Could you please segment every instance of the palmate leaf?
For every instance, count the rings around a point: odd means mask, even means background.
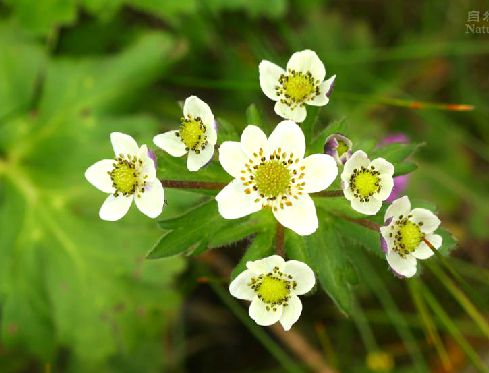
[[[347,314],[351,312],[353,295],[351,285],[357,282],[356,274],[350,262],[348,255],[348,248],[339,234],[337,226],[335,222],[323,212],[318,211],[318,216],[320,220],[320,225],[317,231],[311,235],[302,237],[296,235],[292,232],[287,232],[286,247],[287,253],[290,258],[302,261],[308,264],[315,272],[319,283],[321,287],[332,299],[341,311]]]
[[[18,76],[9,81],[11,95],[18,94],[18,103],[12,97],[9,102],[14,114],[1,118],[0,129],[10,128],[12,136],[2,143],[0,159],[0,292],[2,341],[4,346],[22,346],[47,362],[51,360],[59,346],[69,347],[68,363],[81,360],[88,371],[117,371],[113,359],[124,351],[128,355],[141,353],[140,338],[144,338],[147,350],[160,350],[160,335],[165,325],[166,315],[178,305],[179,297],[169,286],[175,274],[182,270],[183,262],[177,258],[151,263],[144,262],[145,248],[156,239],[153,222],[132,209],[124,219],[115,223],[103,222],[98,217],[98,209],[106,196],[89,185],[83,177],[84,170],[95,161],[113,156],[108,134],[113,131],[122,131],[147,141],[157,131],[157,123],[150,117],[118,114],[120,106],[160,75],[172,60],[173,41],[165,34],[150,34],[141,38],[127,50],[107,58],[88,59],[78,63],[68,59],[49,61],[45,80],[40,82],[40,105],[32,107],[36,115],[24,110],[32,103],[38,73],[18,74],[23,65],[0,64],[1,76]],[[22,52],[19,56],[28,60],[32,51],[32,63],[47,60],[41,49],[18,40],[16,45],[2,44],[6,39],[0,32],[0,51],[16,48]],[[161,351],[158,358],[152,360],[150,370],[157,370],[162,364]]]
[[[177,217],[160,221],[159,226],[169,231],[163,234],[153,247],[148,255],[149,259],[165,258],[184,253],[191,253],[196,256],[208,249],[232,244],[253,234],[262,231],[266,225],[260,214],[235,220],[226,220],[219,215],[216,200],[212,199],[196,207]]]

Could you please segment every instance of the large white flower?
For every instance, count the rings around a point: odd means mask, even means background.
[[[90,166],[85,173],[86,179],[99,190],[109,194],[98,213],[103,220],[114,221],[118,220],[126,214],[133,200],[140,211],[149,217],[155,218],[161,214],[164,204],[164,190],[156,175],[155,161],[151,157],[146,145],[139,147],[136,142],[131,136],[117,132],[113,132],[110,137],[115,154],[115,159],[104,159]]]
[[[304,50],[293,54],[288,62],[286,71],[274,63],[264,60],[259,64],[259,71],[260,85],[265,95],[276,102],[274,109],[277,114],[283,118],[292,120],[296,122],[302,122],[305,120],[307,113],[305,105],[323,106],[329,102],[329,93],[335,79],[335,75],[325,81],[326,71],[323,64],[315,52],[310,50]]]
[[[411,204],[408,197],[405,196],[394,201],[386,211],[384,219],[386,225],[380,228],[382,239],[382,247],[386,254],[387,261],[395,273],[405,277],[411,277],[416,273],[417,259],[426,259],[430,257],[434,254],[432,250],[425,242],[426,239],[434,248],[438,249],[442,244],[442,236],[433,234],[440,224],[438,217],[428,210],[423,208],[416,208],[411,210]]]
[[[230,284],[229,291],[235,298],[251,301],[249,312],[250,317],[258,324],[264,326],[269,326],[279,321],[287,332],[299,318],[302,311],[302,304],[298,296],[309,292],[313,287],[315,283],[314,273],[309,266],[302,262],[294,260],[286,261],[280,256],[276,255],[247,263],[247,269],[238,275]]]
[[[318,221],[314,203],[309,193],[318,192],[328,187],[335,179],[338,171],[336,163],[331,156],[323,154],[314,154],[304,158],[305,150],[305,140],[303,132],[297,124],[291,121],[281,121],[268,138],[261,129],[253,125],[247,126],[241,135],[241,142],[224,142],[219,149],[219,160],[223,168],[236,179],[219,192],[216,198],[220,214],[227,219],[236,219],[270,206],[277,220],[284,226],[289,228],[301,235],[312,234],[318,228]]]
[[[195,96],[186,98],[183,109],[183,115],[179,129],[156,135],[153,140],[156,145],[174,157],[181,157],[188,152],[187,165],[188,170],[192,171],[196,171],[208,163],[211,159],[214,153],[214,146],[217,140],[216,126],[214,116],[209,106],[203,101]]]
[[[345,197],[350,201],[353,209],[367,215],[375,215],[380,209],[383,201],[388,198],[394,185],[393,180],[394,166],[383,158],[377,158],[372,161],[369,160],[365,152],[360,150],[355,152],[345,164],[344,169],[341,175],[342,184]]]

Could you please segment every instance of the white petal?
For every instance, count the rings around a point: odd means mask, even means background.
[[[268,98],[277,101],[279,98],[276,93],[276,88],[279,84],[279,77],[286,72],[279,66],[275,64],[265,60],[263,60],[259,65],[259,75],[260,85],[262,90]]]
[[[408,277],[412,277],[416,272],[416,268],[417,264],[416,260],[412,255],[408,255],[404,258],[397,254],[394,250],[390,250],[387,256],[387,260],[392,269],[397,273],[403,276]]]
[[[191,96],[186,99],[184,104],[183,111],[184,117],[192,116],[194,118],[200,117],[203,123],[206,125],[214,126],[214,116],[208,104],[203,101],[195,96]]]
[[[434,253],[432,249],[424,242],[422,241],[420,244],[412,253],[413,256],[418,259],[426,259],[430,257],[435,254]],[[438,249],[442,244],[442,237],[439,235],[433,234],[431,235],[427,235],[425,238],[432,244],[435,249]]]
[[[243,170],[248,159],[248,158],[244,152],[240,143],[231,141],[226,141],[220,145],[219,150],[219,161],[221,165],[227,173],[236,178],[240,178],[242,174],[241,175],[241,170]]]
[[[346,182],[348,181],[353,171],[358,168],[362,167],[368,167],[370,163],[366,153],[361,150],[359,150],[352,154],[349,160],[345,163],[343,171],[341,175],[341,179]]]
[[[364,214],[367,215],[374,215],[381,209],[382,205],[382,201],[376,199],[374,195],[372,198],[371,196],[368,202],[362,202],[357,198],[352,199],[351,201],[351,205],[354,210]]]
[[[296,323],[300,316],[302,311],[302,304],[299,298],[295,295],[291,295],[286,307],[285,305],[283,308],[282,315],[279,321],[286,332],[291,329],[292,325]]]
[[[240,180],[234,180],[221,190],[215,198],[218,204],[218,212],[226,219],[236,219],[248,215],[261,209],[262,207],[260,203],[253,202],[258,196],[253,190],[249,195],[244,192],[245,187]]]
[[[299,71],[305,73],[310,72],[315,80],[322,82],[326,75],[326,71],[324,65],[315,52],[310,50],[303,50],[305,51],[296,52],[292,55],[288,62],[287,66],[287,70],[292,70]]]
[[[434,213],[429,210],[422,208],[416,208],[411,211],[412,218],[411,219],[414,223],[420,224],[420,230],[424,233],[432,233],[437,229],[440,224],[440,220]]]
[[[113,193],[115,190],[113,186],[113,183],[108,173],[113,170],[114,160],[105,159],[95,163],[86,170],[85,174],[85,178],[94,186],[98,189],[106,193]]]
[[[280,101],[277,101],[274,106],[274,110],[276,114],[285,119],[287,119],[295,122],[300,123],[304,121],[307,115],[307,111],[305,107],[300,105],[295,107],[293,109],[287,104]]]
[[[405,217],[408,215],[411,210],[411,204],[409,199],[406,195],[402,197],[397,199],[393,201],[391,205],[387,208],[384,219],[384,221],[386,221],[390,218],[396,218],[402,215]]]
[[[273,255],[268,257],[261,259],[253,261],[248,261],[246,264],[247,268],[257,275],[264,274],[273,271],[274,267],[278,267],[282,272],[285,262],[285,260],[281,256]]]
[[[391,225],[387,226],[380,227],[380,231],[382,236],[386,242],[389,250],[394,246],[394,237],[391,237],[390,234],[393,230],[391,229]]]
[[[377,158],[372,161],[370,165],[375,167],[378,172],[379,170],[380,174],[382,174],[393,175],[394,171],[394,166],[389,162],[382,158]]]
[[[386,174],[382,175],[382,174],[379,176],[380,180],[380,184],[381,188],[379,192],[373,195],[377,198],[382,201],[388,198],[391,193],[394,186],[393,176]]]
[[[304,171],[305,175],[303,180],[305,183],[305,191],[308,193],[318,192],[327,188],[335,179],[338,173],[338,169],[336,161],[331,156],[324,154],[314,154],[305,158],[300,164],[306,167]]]
[[[152,158],[149,157],[149,154],[148,149],[146,145],[142,145],[138,152],[138,159],[141,160],[140,169],[141,172],[147,182],[150,182],[156,179],[156,172],[155,163]]]
[[[229,285],[229,290],[231,295],[239,299],[247,300],[252,301],[256,294],[254,290],[252,290],[250,286],[248,286],[252,277],[253,277],[253,273],[249,270],[245,270],[238,275]]]
[[[270,135],[268,140],[270,153],[281,147],[282,152],[286,152],[288,157],[292,152],[295,159],[301,160],[304,156],[305,150],[305,138],[302,130],[295,122],[286,120],[279,123]]]
[[[213,146],[214,145],[216,144],[217,140],[217,133],[215,125],[215,123],[213,124],[205,124],[206,129],[206,133],[208,144]]]
[[[197,171],[205,165],[211,160],[214,153],[214,146],[209,144],[202,150],[201,150],[199,154],[192,150],[190,150],[188,155],[187,162],[187,167],[189,171]]]
[[[185,144],[182,141],[180,137],[176,135],[179,131],[175,129],[174,131],[170,131],[162,134],[156,135],[153,139],[154,144],[168,153],[174,157],[179,157],[183,155],[187,152]]]
[[[300,295],[304,294],[308,292],[314,287],[315,283],[315,277],[314,273],[310,267],[306,264],[302,262],[295,260],[288,260],[283,267],[283,273],[293,276],[293,280],[297,282],[297,286],[294,290],[294,294]]]
[[[139,149],[139,148],[135,140],[129,135],[118,132],[112,132],[110,136],[111,141],[115,155],[118,156],[122,154],[125,155],[129,154],[132,155],[136,155]]]
[[[104,202],[101,207],[99,213],[100,218],[104,220],[111,221],[115,221],[120,219],[126,214],[130,207],[133,199],[133,195],[127,196],[119,195],[117,198],[113,195],[109,195]]]
[[[260,148],[264,150],[265,156],[268,156],[268,143],[267,138],[264,132],[258,127],[254,125],[248,125],[244,130],[241,136],[241,145],[243,150],[249,158],[252,158],[254,153],[259,153]]]
[[[151,218],[155,218],[159,216],[163,210],[164,204],[164,190],[160,181],[156,180],[152,182],[147,184],[144,191],[140,197],[135,196],[135,202],[137,207],[142,213]]]
[[[264,326],[268,326],[278,322],[282,315],[282,306],[276,306],[276,311],[271,310],[267,311],[266,308],[266,304],[260,300],[255,296],[249,308],[249,314],[252,319],[259,325]]]
[[[329,101],[328,92],[330,91],[331,87],[336,77],[335,75],[329,79],[323,82],[319,85],[319,94],[312,99],[307,102],[308,105],[321,106],[327,105]]]
[[[273,211],[275,217],[282,225],[294,231],[300,235],[309,235],[315,232],[318,227],[318,220],[314,203],[310,196],[306,194],[301,197],[298,200],[292,199],[293,206],[285,206],[282,210],[280,207],[277,211]]]

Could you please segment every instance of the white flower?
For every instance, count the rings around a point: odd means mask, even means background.
[[[388,198],[394,185],[393,180],[394,166],[383,158],[376,158],[371,162],[368,158],[365,152],[360,150],[355,152],[345,164],[344,169],[341,175],[342,184],[345,197],[350,201],[353,209],[361,213],[368,215],[375,215],[380,209],[383,201]]]
[[[338,171],[336,163],[331,156],[323,154],[314,154],[304,158],[305,150],[305,140],[303,132],[297,124],[291,121],[282,121],[276,127],[268,139],[261,129],[252,125],[247,126],[241,135],[241,142],[224,142],[219,149],[219,160],[223,168],[236,179],[220,191],[216,198],[220,214],[227,219],[236,219],[247,215],[266,207],[270,207],[277,220],[284,226],[289,228],[301,235],[308,235],[317,230],[318,222],[314,202],[308,193],[318,192],[328,187],[335,179]]]
[[[210,161],[214,153],[214,146],[217,140],[217,134],[215,124],[214,116],[209,106],[203,101],[195,96],[186,98],[183,109],[183,115],[179,129],[156,135],[153,140],[156,145],[174,157],[180,157],[188,152],[187,165],[188,170],[193,171],[197,171]]]
[[[405,196],[394,201],[387,210],[384,219],[386,225],[380,228],[384,249],[388,263],[395,273],[405,277],[411,277],[416,273],[417,259],[423,260],[431,257],[434,253],[425,242],[426,239],[434,248],[438,249],[442,244],[442,236],[433,233],[438,227],[441,221],[430,211],[423,208],[416,208],[411,210],[411,204],[408,197]]]
[[[247,269],[238,275],[230,284],[229,291],[235,298],[251,301],[249,312],[250,317],[258,324],[262,326],[269,326],[279,321],[287,332],[299,318],[302,311],[302,304],[298,296],[309,292],[313,287],[315,283],[314,273],[309,266],[302,262],[294,260],[286,261],[280,256],[275,255],[259,260],[247,262]]]
[[[335,75],[325,81],[326,71],[323,64],[315,52],[310,50],[304,50],[293,54],[288,62],[286,71],[275,64],[265,60],[261,61],[259,67],[260,85],[265,95],[276,102],[274,109],[277,114],[282,117],[297,122],[303,122],[307,114],[305,104],[317,106],[325,106],[329,101],[329,93],[336,76]]]
[[[90,166],[85,173],[86,179],[99,190],[110,194],[103,204],[99,212],[101,219],[111,221],[119,220],[126,214],[133,200],[140,211],[149,217],[155,218],[161,214],[164,203],[164,190],[156,175],[155,163],[150,156],[146,144],[139,148],[136,142],[131,136],[117,132],[113,132],[110,137],[115,154],[115,159],[104,159]]]

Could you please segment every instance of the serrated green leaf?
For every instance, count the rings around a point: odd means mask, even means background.
[[[382,251],[380,244],[380,232],[377,232],[350,221],[343,219],[338,219],[335,223],[339,233],[346,242],[351,241],[358,245],[365,247],[369,252],[375,255],[383,258],[384,254]]]
[[[216,232],[213,236],[209,241],[209,248],[223,247],[244,239],[262,230],[263,226],[258,222],[251,219],[240,222],[236,222],[231,224],[227,224],[226,229],[222,229]]]
[[[307,252],[307,263],[315,272],[323,290],[329,295],[341,311],[347,314],[351,312],[353,299],[351,284],[357,281],[354,269],[349,261],[347,253],[347,247],[337,233],[336,225],[323,223],[314,234],[305,237]]]
[[[444,256],[448,256],[451,252],[453,250],[457,247],[457,241],[455,237],[449,231],[444,228],[439,228],[435,233],[440,235],[442,238],[442,246],[437,250]]]
[[[274,236],[275,232],[273,229],[266,229],[256,235],[246,250],[245,253],[237,265],[233,270],[231,274],[231,279],[233,280],[240,273],[246,269],[246,262],[263,258],[272,255],[274,250],[273,245]]]

